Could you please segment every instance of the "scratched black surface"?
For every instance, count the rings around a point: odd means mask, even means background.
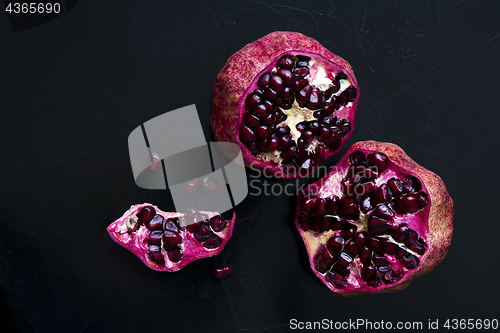
[[[244,1],[82,1],[70,12],[46,24],[13,34],[5,15],[0,13],[0,92],[1,192],[0,236],[1,332],[167,332],[178,330],[189,332],[287,332],[292,317],[301,321],[365,319],[373,321],[422,321],[426,327],[428,320],[499,318],[498,207],[498,88],[500,39],[499,1],[322,1]],[[443,263],[400,293],[346,299],[328,291],[311,273],[302,242],[293,226],[293,197],[250,196],[235,209],[238,217],[234,235],[221,255],[193,263],[173,274],[154,272],[110,239],[104,228],[134,203],[150,201],[167,211],[174,209],[168,192],[141,190],[134,185],[128,158],[127,135],[141,123],[164,112],[195,103],[208,141],[213,139],[209,125],[213,82],[228,57],[243,46],[274,30],[296,30],[315,38],[332,51],[347,59],[355,70],[362,93],[355,132],[341,152],[356,141],[370,139],[393,142],[401,146],[413,159],[442,176],[456,205],[453,245]],[[233,264],[235,273],[223,281],[213,281],[208,271],[215,262]],[[330,166],[340,159],[341,153],[325,162]],[[301,184],[314,180],[310,178],[290,183]]]

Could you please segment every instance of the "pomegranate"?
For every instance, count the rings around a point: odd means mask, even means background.
[[[146,203],[134,205],[119,218],[107,227],[108,232],[114,241],[132,252],[150,268],[159,271],[178,271],[188,264],[198,259],[213,256],[221,252],[227,242],[232,235],[235,218],[235,213],[232,220],[226,220],[217,213],[189,210],[185,214],[179,213],[163,212],[153,205]]]
[[[216,140],[237,143],[241,148],[246,165],[256,170],[263,170],[272,177],[288,179],[306,176],[327,158],[336,153],[354,129],[354,118],[359,99],[359,88],[351,67],[348,62],[324,48],[318,41],[295,32],[274,32],[246,46],[231,56],[217,77],[214,88],[213,111],[211,121],[211,126]]]
[[[353,296],[365,293],[376,293],[395,292],[404,289],[416,278],[430,271],[444,259],[450,245],[452,237],[454,205],[441,178],[413,161],[403,150],[394,144],[371,141],[354,143],[335,168],[315,183],[302,190],[298,197],[297,213],[295,223],[307,248],[311,268],[320,280],[331,290],[345,296]]]

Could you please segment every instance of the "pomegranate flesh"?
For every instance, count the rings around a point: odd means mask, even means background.
[[[190,209],[185,214],[179,213],[163,212],[153,205],[146,203],[134,205],[119,218],[107,227],[107,231],[114,241],[133,253],[150,268],[159,271],[178,271],[188,264],[198,259],[209,257],[220,253],[229,239],[232,235],[235,219],[235,213],[231,220],[226,220],[216,212],[198,212]]]
[[[297,212],[295,223],[308,251],[311,268],[321,281],[331,290],[345,296],[353,296],[365,293],[376,293],[395,292],[404,289],[416,278],[430,271],[444,259],[450,245],[452,237],[454,205],[441,178],[413,161],[403,150],[394,144],[367,141],[354,144],[334,168],[322,178],[301,191],[298,197]]]
[[[213,110],[211,124],[216,140],[237,143],[242,150],[245,164],[255,170],[265,170],[268,175],[278,178],[288,179],[306,176],[326,159],[339,151],[345,141],[351,134],[354,128],[354,118],[359,99],[359,88],[351,67],[348,62],[324,48],[318,41],[295,32],[274,32],[246,46],[231,56],[217,77],[214,88]]]

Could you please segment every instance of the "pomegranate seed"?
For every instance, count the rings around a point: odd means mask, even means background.
[[[367,241],[367,243],[368,247],[376,253],[383,253],[383,248],[381,243],[379,239],[372,237],[370,237]]]
[[[363,152],[359,151],[356,151],[349,156],[349,160],[351,164],[357,164],[366,162],[366,156]]]
[[[341,72],[340,72],[336,74],[335,78],[338,80],[345,80],[347,79],[347,75],[345,73]]]
[[[338,79],[334,79],[333,81],[332,79],[332,85],[330,89],[331,89],[332,94],[336,93],[340,90],[341,86],[340,81],[339,83]]]
[[[338,257],[337,264],[343,266],[343,267],[347,267],[352,263],[353,259],[352,257],[345,252],[341,252]]]
[[[162,230],[163,228],[163,224],[164,218],[160,215],[155,215],[149,222],[145,223],[146,227],[150,230]]]
[[[355,186],[354,191],[357,195],[361,197],[365,197],[369,196],[373,193],[375,192],[375,185],[374,181],[365,181],[361,183],[360,183]]]
[[[300,106],[301,105],[305,105],[307,102],[311,93],[312,89],[313,88],[309,85],[308,85],[301,90],[300,90],[296,96],[296,99]]]
[[[311,219],[311,230],[317,233],[319,233],[321,230],[320,220],[319,217],[315,216],[314,215]]]
[[[330,230],[331,230],[331,225],[332,225],[330,217],[323,217],[321,218],[320,219],[320,231],[323,232]]]
[[[165,228],[163,229],[168,230],[174,232],[179,233],[180,229],[178,223],[179,223],[177,218],[170,218],[165,221]]]
[[[270,136],[272,132],[272,130],[270,127],[266,126],[260,126],[256,128],[255,131],[257,138],[266,138]]]
[[[269,87],[265,90],[264,94],[267,99],[274,102],[275,101],[277,100],[279,96],[277,91],[276,91],[270,87]]]
[[[319,127],[316,134],[318,138],[317,138],[318,140],[323,142],[324,141],[330,136],[330,128],[327,127],[323,124],[319,124]]]
[[[347,243],[344,248],[344,251],[352,257],[355,258],[358,253],[359,248],[353,240],[352,240],[348,242]]]
[[[170,261],[174,262],[178,262],[182,259],[183,255],[183,252],[181,248],[177,247],[169,251],[167,251],[167,255]]]
[[[392,194],[389,188],[386,184],[382,184],[376,191],[374,197],[376,203],[385,203],[389,202],[392,198]]]
[[[294,99],[294,94],[292,88],[288,87],[285,87],[281,93],[280,96],[283,100],[284,101],[289,103],[293,103]]]
[[[201,225],[194,235],[195,239],[199,242],[202,242],[208,239],[213,233],[207,223],[201,223]]]
[[[364,266],[361,271],[361,275],[364,280],[367,281],[371,280],[374,276],[375,277],[376,272],[376,268],[374,266],[370,265],[366,266]]]
[[[172,250],[173,248],[177,247],[177,245],[181,243],[182,239],[180,235],[177,233],[170,231],[166,230],[168,231],[163,232],[163,246],[166,251]]]
[[[342,107],[346,105],[348,101],[348,97],[347,96],[346,91],[342,92],[338,97],[338,102],[340,107]]]
[[[343,279],[343,277],[341,275],[334,272],[330,272],[325,275],[325,279],[330,282],[337,281],[342,281]]]
[[[281,137],[279,137],[278,142],[278,148],[280,149],[284,149],[289,148],[292,144],[292,140],[291,135],[288,134]]]
[[[260,119],[264,118],[268,113],[268,110],[265,104],[260,104],[251,109],[249,109],[248,113],[249,113]]]
[[[362,202],[361,201],[360,210],[365,214],[366,214],[374,208],[371,197],[367,196],[369,197],[364,198]]]
[[[407,237],[404,243],[405,245],[409,247],[414,245],[417,239],[417,234],[414,230],[410,229],[408,231]]]
[[[364,246],[369,236],[366,232],[362,231],[364,232],[359,232],[354,235],[353,238],[354,243],[359,247],[360,247]]]
[[[326,247],[321,247],[318,252],[314,258],[314,265],[317,271],[321,272],[319,273],[324,273],[329,270],[335,261],[336,259],[336,255],[330,250]]]
[[[358,256],[363,263],[369,262],[371,260],[372,252],[366,245],[361,247],[360,247]]]
[[[384,254],[374,254],[372,258],[372,261],[373,263],[376,267],[387,266],[389,265],[389,261],[386,258]]]
[[[295,157],[297,153],[297,148],[294,146],[290,146],[292,147],[287,148],[281,152],[281,157],[286,160],[295,158]]]
[[[219,232],[223,230],[227,225],[227,221],[219,215],[217,215],[210,218],[209,222],[210,226],[215,232]]]
[[[298,93],[305,88],[308,84],[308,80],[304,78],[299,78],[295,77],[294,80],[293,87],[293,91],[296,93]]]
[[[247,147],[252,154],[259,154],[261,151],[257,146],[255,142],[249,144],[247,144]]]
[[[297,141],[297,146],[299,150],[303,150],[307,147],[308,143],[307,141],[302,138],[299,138]]]
[[[347,197],[343,197],[340,201],[340,210],[341,216],[345,217],[346,218],[351,218],[357,220],[359,216],[358,207],[359,209],[358,204],[354,198]]]
[[[279,92],[283,91],[284,87],[284,82],[283,78],[279,75],[275,73],[273,73],[270,78],[269,83],[269,87],[274,90],[274,91],[279,93]]]
[[[425,207],[428,203],[428,199],[426,194],[423,192],[419,192],[417,195],[417,200],[418,208],[421,209]]]
[[[343,238],[347,240],[348,239],[352,238],[356,232],[357,228],[358,227],[354,226],[351,225],[341,231],[339,235]]]
[[[329,215],[336,215],[338,212],[338,208],[340,200],[337,196],[335,196],[331,199],[328,210]]]
[[[240,132],[239,136],[240,140],[244,143],[248,143],[255,142],[256,138],[254,131],[248,127],[244,125],[243,124],[240,128]]]
[[[351,86],[345,90],[347,90],[348,101],[350,102],[354,102],[357,96],[357,91],[355,87],[353,86]]]
[[[300,226],[302,230],[307,231],[311,229],[311,223],[310,219],[307,215],[303,214],[301,214],[298,219],[299,226]]]
[[[389,164],[389,160],[387,156],[383,153],[379,152],[375,152],[375,153],[368,155],[367,160],[369,164],[369,165],[373,166],[377,168],[378,173],[382,173],[383,172],[388,168]]]
[[[161,230],[154,230],[156,231],[151,231],[148,236],[148,244],[161,245],[162,235],[163,237],[163,231]]]
[[[313,195],[307,196],[308,195],[304,196],[300,199],[300,206],[303,212],[307,214],[311,214],[315,209],[319,201],[319,199],[317,196]]]
[[[404,187],[403,183],[399,180],[395,178],[391,178],[388,182],[387,184],[392,193],[394,197],[401,196],[399,195],[403,194]]]
[[[193,223],[188,225],[187,226],[187,230],[191,233],[196,233],[201,226],[201,223]]]
[[[323,110],[323,114],[325,117],[329,117],[330,116],[334,113],[335,109],[334,109],[332,104],[330,103],[326,103],[326,105]]]
[[[270,113],[262,119],[262,124],[266,126],[272,126],[275,122],[275,115],[274,113]]]
[[[405,212],[410,213],[414,213],[418,211],[418,209],[417,196],[413,194],[408,194],[402,198],[401,201],[401,205],[402,205]]]
[[[394,218],[395,214],[392,209],[388,206],[384,204],[382,204],[377,207],[372,214],[372,215],[377,216],[384,219],[388,221],[392,221]]]
[[[350,272],[348,267],[345,267],[337,263],[332,268],[333,271],[345,277],[349,275]]]
[[[332,96],[334,92],[334,89],[335,88],[331,87],[329,88],[325,91],[324,92],[324,97],[325,101],[328,101]]]
[[[250,113],[246,113],[243,117],[242,122],[247,126],[253,128],[257,127],[260,123],[260,119],[254,115]]]
[[[422,188],[421,183],[419,179],[411,175],[407,175],[403,181],[404,187],[404,192],[417,192],[421,190]]]
[[[211,272],[213,276],[217,279],[221,279],[226,277],[232,273],[233,269],[231,265],[215,265],[211,268]]]
[[[378,269],[381,276],[381,281],[387,284],[393,283],[395,281],[394,272],[393,270],[385,266],[383,267],[379,267]]]
[[[340,252],[342,249],[344,243],[344,239],[342,237],[336,236],[334,236],[329,239],[328,240],[326,244],[328,248],[329,248],[336,253]]]
[[[312,89],[311,93],[307,102],[307,107],[312,110],[322,109],[325,105],[325,101],[323,93],[320,89],[316,88]]]
[[[277,73],[282,80],[285,86],[290,87],[292,87],[293,83],[293,75],[291,71],[287,69],[279,69],[278,68]]]
[[[285,135],[290,134],[290,128],[288,126],[285,126],[281,127],[277,127],[275,131],[276,135],[280,136],[280,137]]]
[[[301,55],[297,55],[296,58],[296,66],[299,67],[304,67],[308,66],[308,62],[312,59],[310,57]]]
[[[297,124],[296,123],[296,128],[298,132],[302,134],[306,129],[306,124],[305,122],[301,122]]]
[[[329,199],[327,198],[319,198],[317,203],[316,206],[315,211],[316,215],[321,216],[326,216],[328,213]]]
[[[309,73],[309,68],[305,67],[295,67],[293,70],[294,77],[299,77],[301,78],[307,76]]]
[[[270,72],[266,72],[260,77],[257,84],[260,89],[265,90],[269,85],[270,80],[271,76],[271,74]]]
[[[245,101],[245,106],[247,110],[251,109],[262,103],[262,95],[260,95],[254,92],[248,95]]]
[[[203,242],[203,246],[206,248],[210,249],[214,249],[218,247],[219,247],[222,242],[222,240],[219,236],[215,234],[211,234],[208,239]]]
[[[406,240],[409,229],[406,225],[402,224],[401,224],[391,235],[394,240],[400,243],[402,243]]]
[[[273,134],[268,140],[267,146],[267,150],[270,151],[274,151],[278,148],[279,144],[279,140],[277,136],[273,136]]]
[[[315,121],[310,121],[309,123],[308,121],[307,128],[314,134],[316,134],[319,128],[319,122]]]
[[[307,141],[311,141],[313,139],[314,135],[311,130],[307,130],[302,133],[302,137]]]
[[[313,114],[313,116],[319,120],[322,119],[323,115],[321,110],[317,111],[316,110]]]
[[[163,265],[165,262],[164,258],[160,250],[157,251],[151,251],[151,248],[150,251],[152,252],[148,252],[147,254],[150,260],[160,265]]]
[[[424,239],[422,238],[420,238],[416,240],[414,244],[410,246],[410,250],[411,250],[421,255],[427,250],[427,245]]]
[[[145,224],[152,220],[156,213],[155,209],[151,206],[146,206],[142,208],[137,215],[138,219],[138,225],[140,225]]]
[[[394,243],[389,240],[389,239],[386,238],[381,241],[384,249],[387,254],[394,255],[399,247]]]
[[[277,67],[280,68],[287,69],[291,69],[293,68],[295,64],[294,63],[293,56],[289,55],[284,55],[278,60],[277,65]]]
[[[315,151],[314,162],[318,163],[322,163],[325,159],[325,148],[322,146],[318,145]]]

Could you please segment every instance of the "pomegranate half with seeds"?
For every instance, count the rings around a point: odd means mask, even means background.
[[[153,205],[146,203],[133,206],[118,219],[107,227],[108,233],[115,242],[132,252],[150,268],[159,271],[178,271],[188,264],[198,259],[209,257],[220,253],[229,239],[232,235],[235,218],[235,213],[231,220],[226,220],[217,213],[189,210],[183,214],[179,213],[163,212]]]
[[[376,293],[395,292],[404,289],[416,278],[430,271],[444,259],[450,245],[452,237],[454,205],[441,178],[413,161],[403,150],[394,144],[367,141],[354,144],[334,168],[320,180],[310,185],[299,194],[295,224],[303,239],[309,255],[310,265],[316,275],[331,290],[345,296],[353,296],[365,293]]]
[[[351,67],[348,62],[328,50],[315,40],[296,32],[274,32],[246,46],[231,56],[217,77],[214,88],[213,110],[211,124],[215,138],[220,141],[235,142],[241,147],[246,165],[256,170],[265,170],[267,174],[277,178],[289,179],[305,176],[326,159],[336,153],[354,129],[354,118],[359,99],[359,88]]]

